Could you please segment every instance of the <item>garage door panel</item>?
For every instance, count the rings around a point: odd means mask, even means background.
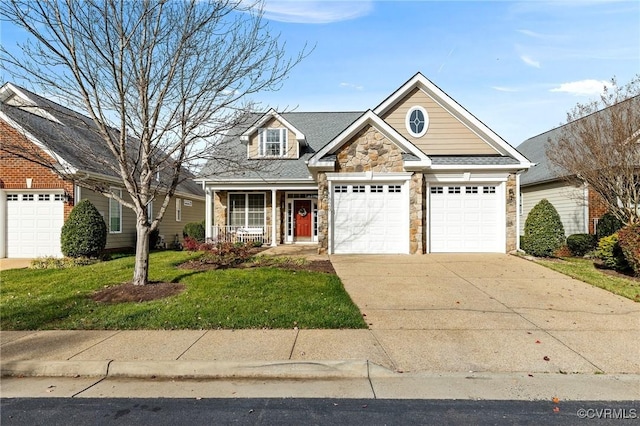
[[[25,258],[47,256],[62,256],[60,248],[60,236],[64,218],[64,205],[60,198],[57,201],[54,193],[25,193],[21,194],[7,194],[7,256],[15,258]]]
[[[479,185],[467,186],[460,184],[431,188],[429,195],[430,252],[504,252],[502,234],[505,227],[500,225],[500,219],[503,215],[504,201],[497,190],[495,185]]]
[[[390,191],[388,184],[355,184],[341,185],[334,190],[333,199],[333,223],[332,236],[334,253],[406,253],[408,249],[408,214],[404,193]],[[359,190],[354,192],[354,185]],[[335,192],[336,190],[345,192]]]

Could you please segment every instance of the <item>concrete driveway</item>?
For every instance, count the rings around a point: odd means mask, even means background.
[[[640,304],[557,273],[534,263],[514,256],[494,254],[433,254],[422,256],[333,255],[331,260],[346,289],[363,313],[374,337],[398,370],[415,369],[425,371],[515,371],[578,373],[640,373]]]

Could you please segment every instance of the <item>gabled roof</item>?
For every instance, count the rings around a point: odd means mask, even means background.
[[[547,155],[548,148],[556,147],[565,130],[571,123],[568,123],[528,139],[521,143],[517,148],[520,152],[532,161],[536,165],[521,176],[521,186],[527,186],[556,181],[567,177],[567,174],[563,172],[552,164]],[[589,120],[590,118],[597,117],[602,114],[607,114],[605,112],[616,105],[613,105],[590,114],[577,120]],[[640,102],[640,96],[635,96],[621,102]],[[640,131],[640,129],[631,136],[636,137]],[[605,115],[600,117],[607,117]]]
[[[294,133],[297,140],[301,145],[306,145],[306,139],[304,134],[293,125],[274,109],[272,108],[266,113],[255,123],[240,136],[241,141],[245,142],[249,142],[250,136],[256,132],[259,128],[263,127],[266,123],[272,119],[275,119],[285,126],[289,130]]]
[[[232,158],[237,162],[231,170],[217,159],[209,160],[197,174],[197,180],[203,180],[221,182],[239,182],[306,181],[313,182],[306,162],[320,149],[328,143],[360,116],[363,112],[287,112],[279,115],[285,120],[305,135],[306,145],[301,147],[299,159],[247,159],[246,146],[242,143],[241,138],[264,114],[254,114],[248,117],[245,125],[239,127],[228,133],[222,144],[225,150],[229,150],[228,156]]]
[[[510,156],[516,159],[524,169],[531,166],[530,162],[524,156],[498,135],[438,87],[419,72],[410,79],[375,108],[373,112],[379,116],[383,116],[412,91],[417,88],[421,90],[463,124],[476,134],[500,154],[504,156]]]
[[[96,177],[103,177],[107,180],[119,179],[118,175],[106,166],[115,164],[112,154],[102,141],[92,120],[88,117],[11,83],[7,83],[0,88],[0,118],[57,161],[68,174],[89,173]],[[188,170],[184,169],[185,180],[178,185],[176,191],[200,197],[204,195],[202,188],[191,180],[193,176]],[[92,152],[92,158],[87,158],[86,152]],[[71,145],[68,141],[75,141]]]
[[[309,159],[309,168],[316,168],[333,167],[335,163],[335,157],[333,156],[340,147],[354,136],[367,125],[374,127],[400,148],[404,153],[413,155],[418,161],[411,161],[413,167],[427,167],[431,164],[431,160],[421,151],[372,111],[368,110],[363,114],[354,122]]]

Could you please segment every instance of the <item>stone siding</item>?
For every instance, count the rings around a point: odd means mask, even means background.
[[[402,152],[397,146],[389,141],[386,137],[371,126],[367,126],[362,130],[348,142],[341,147],[337,154],[336,171],[345,173],[352,172],[364,172],[368,171],[383,172],[403,172],[403,165]]]
[[[518,209],[516,193],[517,190],[516,185],[516,178],[515,174],[510,174],[506,183],[506,189],[505,193],[506,199],[506,252],[509,253],[517,250],[517,221]]]

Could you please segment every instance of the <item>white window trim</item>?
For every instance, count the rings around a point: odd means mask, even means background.
[[[122,204],[115,199],[110,197],[109,200],[109,234],[122,234]],[[117,203],[119,224],[119,229],[115,231],[112,228],[112,211],[113,203]],[[110,188],[110,192],[117,196],[122,197],[122,190],[119,188],[114,188]]]
[[[248,195],[254,195],[259,194],[263,196],[264,205],[263,210],[263,221],[264,225],[262,226],[266,233],[267,221],[267,194],[264,192],[229,192],[227,195],[227,209],[226,222],[228,226],[230,226],[231,218],[231,204],[230,200],[232,195],[245,195],[244,220],[244,224],[240,227],[249,227],[248,223],[249,211],[249,202]]]
[[[405,117],[405,124],[407,132],[413,137],[417,138],[421,137],[425,135],[428,129],[429,125],[429,116],[425,108],[421,106],[417,105],[410,108],[407,113]],[[418,110],[422,112],[425,120],[424,126],[422,131],[418,133],[414,133],[411,128],[410,123],[410,117],[413,111]]]
[[[286,157],[288,153],[288,129],[283,127],[283,128],[259,128],[258,149],[258,156],[263,157],[278,158],[282,157]],[[266,135],[268,130],[277,130],[280,135],[280,151],[279,155],[266,155]]]
[[[176,198],[176,214],[175,218],[176,222],[181,222],[182,220],[182,199],[180,198]]]

